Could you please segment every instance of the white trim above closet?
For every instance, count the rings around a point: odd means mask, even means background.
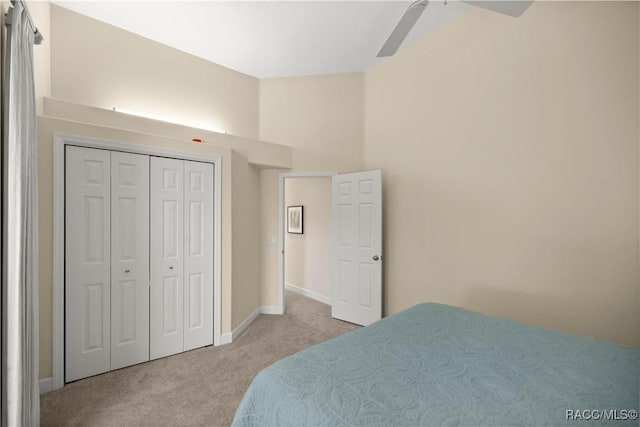
[[[64,275],[65,233],[64,229],[65,215],[65,146],[72,146],[102,149],[121,152],[139,154],[210,163],[214,165],[213,212],[213,318],[213,345],[221,345],[221,197],[221,179],[222,157],[214,155],[204,155],[183,151],[167,150],[140,144],[130,144],[87,137],[64,134],[54,133],[53,154],[54,158],[53,179],[53,352],[53,389],[58,389],[64,386],[64,317],[65,292]]]

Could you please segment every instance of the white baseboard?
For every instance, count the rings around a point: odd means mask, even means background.
[[[259,314],[274,314],[279,315],[283,314],[281,307],[273,305],[264,305],[257,308],[238,325],[233,331],[229,333],[225,333],[221,334],[220,345],[223,345],[231,343],[241,335],[253,322],[257,318]]]
[[[248,316],[232,331],[231,336],[231,341],[237,338],[250,326],[253,321],[257,318],[261,311],[261,307],[258,307]]]
[[[276,315],[280,315],[284,313],[282,313],[282,309],[280,306],[274,305],[262,305],[260,309],[262,314]]]
[[[49,378],[44,378],[39,380],[39,388],[40,394],[48,393],[49,392],[53,390],[53,378],[51,377],[47,377]]]
[[[285,283],[285,289],[290,291],[295,292],[304,296],[315,300],[324,304],[331,305],[331,298],[322,295],[312,291],[303,288],[299,286],[288,283]]]
[[[223,333],[225,334],[221,334],[220,341],[220,345],[224,345],[229,344],[232,342],[232,333]]]

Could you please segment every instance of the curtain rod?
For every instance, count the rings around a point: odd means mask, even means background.
[[[35,44],[40,44],[44,39],[44,38],[34,23],[26,3],[22,0],[11,0],[11,4],[14,6],[19,3],[23,8],[26,11],[27,15],[28,21],[35,35]]]

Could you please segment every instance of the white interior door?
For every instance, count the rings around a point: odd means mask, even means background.
[[[150,279],[150,359],[155,359],[183,351],[183,281],[184,273],[183,264],[184,169],[184,162],[180,160],[154,157],[150,158],[150,196],[151,200],[150,233],[151,260]]]
[[[149,360],[149,156],[129,153],[111,152],[111,369],[116,369]]]
[[[184,218],[184,351],[213,344],[213,188],[213,165],[208,163],[185,161],[184,166],[185,187],[184,198],[185,213]]]
[[[382,313],[382,172],[378,170],[336,175],[332,178],[333,218],[333,248],[332,317],[365,326],[380,319]]]
[[[65,189],[65,381],[67,382],[94,375],[110,370],[110,151],[68,146],[66,150]]]

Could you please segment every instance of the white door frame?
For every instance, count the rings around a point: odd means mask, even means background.
[[[278,200],[279,206],[279,211],[278,256],[278,303],[275,314],[284,314],[285,306],[284,307],[285,268],[284,245],[284,238],[286,230],[286,219],[284,206],[285,186],[285,178],[302,178],[325,177],[332,177],[339,174],[338,172],[330,171],[320,171],[318,172],[289,172],[279,174],[279,196]]]
[[[214,155],[205,155],[184,151],[163,149],[139,144],[131,144],[89,137],[64,134],[55,132],[53,146],[53,326],[52,347],[53,375],[53,390],[64,387],[64,250],[65,246],[64,237],[64,217],[65,195],[64,179],[65,173],[65,146],[69,145],[175,158],[185,160],[203,161],[214,164],[214,296],[213,336],[214,345],[220,345],[221,331],[221,191],[221,179],[222,157]]]

